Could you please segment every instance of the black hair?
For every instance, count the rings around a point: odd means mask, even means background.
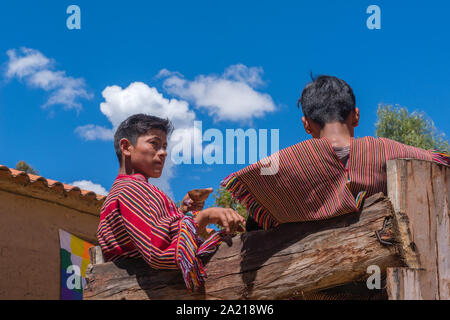
[[[315,78],[311,74],[312,82],[308,83],[303,90],[301,97],[297,103],[297,108],[300,102],[304,116],[309,118],[313,121],[317,123],[322,127],[327,123],[338,121],[343,123],[353,109],[355,109],[355,97],[352,88],[343,80],[333,76],[321,75]]]
[[[122,158],[122,154],[119,143],[121,139],[125,138],[129,140],[131,144],[136,145],[138,137],[142,135],[148,133],[149,130],[154,129],[159,129],[165,132],[168,136],[172,133],[173,129],[173,125],[169,119],[163,119],[155,116],[143,114],[136,114],[129,117],[120,124],[116,131],[114,135],[114,147],[120,164]]]

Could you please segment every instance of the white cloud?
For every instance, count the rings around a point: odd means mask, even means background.
[[[67,76],[65,71],[55,71],[53,65],[53,61],[45,56],[37,50],[23,47],[18,50],[14,49],[7,50],[9,60],[7,65],[6,76],[11,79],[16,77],[20,80],[24,80],[26,84],[32,87],[42,89],[51,93],[49,98],[43,107],[59,104],[63,105],[67,109],[81,109],[82,105],[77,101],[79,98],[88,99],[92,98],[92,94],[88,93],[85,87],[84,79],[80,78],[74,78]]]
[[[165,98],[156,88],[150,87],[146,84],[141,82],[134,82],[124,89],[116,85],[106,87],[102,93],[105,101],[100,104],[100,110],[108,119],[112,125],[111,129],[96,125],[90,124],[77,127],[74,131],[87,140],[112,140],[115,131],[121,122],[133,114],[142,113],[170,119],[173,124],[175,129],[171,138],[190,145],[191,140],[198,146],[199,142],[201,150],[201,135],[196,133],[194,140],[194,132],[199,132],[193,125],[195,118],[195,113],[189,109],[189,105],[186,101]],[[196,146],[195,150],[200,149]]]
[[[81,180],[79,181],[75,181],[71,183],[70,184],[78,187],[82,189],[92,191],[98,194],[102,195],[106,195],[109,193],[108,192],[104,187],[99,184],[94,183],[91,181],[85,180]]]
[[[114,133],[113,129],[109,129],[101,126],[91,124],[87,124],[89,125],[80,126],[75,129],[75,133],[79,134],[82,137],[86,140],[102,140],[106,141],[113,140]]]
[[[192,81],[186,80],[181,74],[171,72],[165,69],[161,70],[159,74],[162,77],[166,76],[163,85],[164,89],[169,93],[191,102],[197,108],[205,108],[210,116],[214,117],[215,120],[230,120],[235,121],[248,120],[255,117],[262,117],[268,112],[275,111],[275,105],[270,95],[256,91],[255,88],[264,84],[261,75],[263,72],[262,68],[253,67],[249,68],[241,64],[229,66],[221,76],[213,75],[202,75],[198,76]]]
[[[37,50],[26,48],[22,48],[19,50],[23,53],[23,57],[18,57],[17,50],[13,49],[8,50],[7,54],[9,58],[9,61],[6,74],[9,78],[16,76],[22,78],[35,72],[39,69],[49,66],[50,60]]]
[[[189,126],[195,118],[194,112],[190,110],[186,101],[165,98],[156,88],[150,87],[146,84],[141,82],[133,82],[127,88],[123,89],[119,86],[115,85],[106,87],[102,93],[105,101],[100,104],[101,112],[106,115],[115,128],[127,117],[137,113],[143,113],[165,118],[170,118],[176,128]]]
[[[262,67],[252,67],[248,68],[248,67],[242,64],[237,64],[231,66],[226,69],[223,75],[223,78],[230,79],[240,82],[244,82],[251,86],[254,88],[265,84],[261,77],[263,71]]]
[[[154,77],[157,79],[158,79],[174,75],[182,76],[182,74],[178,72],[174,72],[170,71],[167,69],[164,68],[159,71],[159,73]]]

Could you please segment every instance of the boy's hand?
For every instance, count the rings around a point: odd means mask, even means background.
[[[236,232],[243,232],[245,231],[244,227],[246,222],[244,218],[235,211],[229,208],[212,207],[204,210],[198,213],[198,214],[194,219],[198,224],[201,231],[209,224],[214,223],[224,227],[226,234],[232,234]]]
[[[198,211],[203,209],[205,202],[206,199],[208,198],[209,194],[213,192],[213,188],[207,188],[203,189],[195,189],[188,192],[185,196],[182,201],[182,203],[179,209],[184,213],[188,212],[189,211]]]

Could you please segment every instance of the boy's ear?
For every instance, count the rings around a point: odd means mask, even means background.
[[[131,149],[132,145],[128,139],[124,138],[122,138],[119,142],[119,146],[121,150],[122,155],[126,156],[130,156],[131,154],[130,147]]]
[[[311,134],[312,133],[311,129],[310,124],[306,118],[304,117],[301,118],[301,119],[303,123],[304,128],[307,134]]]
[[[360,115],[359,108],[355,107],[353,117],[352,123],[353,127],[357,127],[359,123]]]

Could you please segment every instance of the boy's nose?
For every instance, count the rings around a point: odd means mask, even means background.
[[[167,157],[167,151],[165,149],[161,149],[158,151],[158,155],[161,157],[165,157],[163,158]]]

